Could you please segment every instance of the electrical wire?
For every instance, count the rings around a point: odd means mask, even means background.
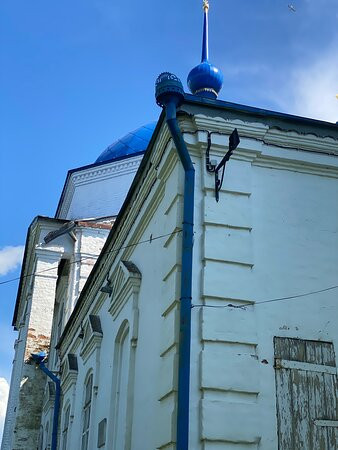
[[[331,290],[338,289],[338,284],[333,286],[318,290],[300,294],[290,296],[274,298],[256,302],[252,302],[239,305],[235,305],[230,303],[226,305],[216,305],[196,304],[192,304],[191,308],[222,308],[245,309],[249,306],[255,306],[261,304],[276,302],[292,299],[299,298]],[[179,229],[169,233],[153,237],[151,234],[150,238],[145,240],[119,247],[119,248],[110,250],[101,254],[118,253],[121,250],[140,245],[146,243],[150,243],[155,240],[156,240],[173,235],[182,231],[182,229]],[[0,282],[0,285],[4,285],[12,282],[20,280],[20,278],[27,278],[31,276],[38,275],[48,271],[55,270],[56,267],[52,267],[46,269],[28,274],[21,277],[17,277],[7,280]],[[95,256],[87,256],[71,262],[68,264],[74,264],[79,263],[86,260],[95,258]]]
[[[248,303],[241,305],[228,304],[226,305],[214,305],[194,304],[193,303],[192,308],[200,307],[209,308],[231,308],[244,309],[249,306],[256,306],[256,305],[269,303],[287,300],[290,299],[298,298],[307,296],[331,290],[336,289],[338,288],[338,285],[334,285],[336,286],[333,286],[318,290],[291,296],[277,298],[269,299],[261,301]]]
[[[169,233],[157,236],[151,236],[149,239],[145,240],[119,247],[120,248],[110,250],[106,252],[100,253],[100,255],[108,254],[116,252],[116,253],[121,250],[126,249],[131,247],[135,247],[138,245],[146,243],[152,243],[152,241],[156,240],[173,235],[182,231],[182,229],[178,229]],[[31,276],[37,275],[49,271],[54,270],[58,267],[56,266],[28,274],[21,277],[17,277],[7,280],[0,282],[0,285],[2,285],[19,280],[22,278],[27,278]],[[98,257],[95,256],[89,256],[78,259],[80,260],[71,261],[69,264],[74,264],[79,263],[88,259],[93,259]]]
[[[190,306],[193,308],[201,307],[208,308],[232,308],[243,309],[248,306],[252,306],[260,304],[275,302],[307,296],[331,290],[338,288],[338,285],[326,288],[319,290],[292,296],[270,299],[257,302],[253,302],[241,305],[235,305],[231,304],[225,305],[209,305],[197,304]],[[124,246],[102,253],[107,254],[120,251],[120,250],[139,245],[144,243],[151,242],[158,239],[169,236],[182,231],[182,228],[167,234],[154,237],[151,236],[149,240],[140,241],[137,243],[131,244]],[[225,132],[214,131],[210,131],[206,129],[198,129],[194,131],[186,131],[181,134],[195,135],[199,132],[205,132],[208,136],[209,146],[211,146],[211,135],[229,136],[229,134]],[[21,278],[25,278],[55,269],[54,267],[40,271],[25,275],[0,282],[0,285],[2,285],[19,280]],[[85,257],[75,261],[70,262],[70,264],[73,264],[81,262],[87,259],[92,259],[96,257],[91,256],[89,257]],[[165,148],[166,148],[168,143],[172,140],[171,136],[166,143]],[[224,166],[223,168],[222,180],[224,175]],[[328,154],[332,153],[325,153]]]

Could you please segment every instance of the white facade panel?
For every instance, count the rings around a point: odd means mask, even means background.
[[[220,303],[217,308],[202,308],[201,315],[201,328],[202,338],[204,341],[225,342],[235,342],[257,345],[257,330],[256,315],[251,307],[245,307],[245,309],[228,307],[223,307]]]
[[[212,224],[237,228],[241,228],[250,230],[252,227],[252,222],[250,205],[251,199],[249,195],[244,195],[236,193],[222,192],[220,194],[220,199],[219,203],[215,202],[214,193],[209,191],[208,194],[204,199],[204,223],[208,224]]]
[[[219,400],[202,400],[201,409],[202,429],[201,431],[203,440],[223,441],[229,443],[252,444],[260,442],[260,431],[259,408],[257,404],[230,402]]]
[[[275,301],[271,300],[308,293],[336,285],[338,261],[338,195],[336,157],[311,153],[319,139],[302,134],[305,151],[284,148],[297,141],[293,132],[279,130],[269,137],[275,141],[273,146],[265,145],[263,139],[269,128],[267,124],[251,123],[199,116],[192,119],[181,119],[181,126],[190,131],[198,125],[225,133],[237,126],[245,137],[227,165],[218,204],[214,196],[214,175],[205,173],[205,132],[186,136],[196,169],[192,315],[190,414],[190,447],[194,450],[270,450],[278,448],[274,340],[276,336],[330,342],[337,350],[338,336],[335,317],[337,313],[337,290],[329,290],[302,297]],[[131,197],[128,210],[123,211],[108,241],[107,254],[95,266],[95,275],[80,294],[104,239],[100,232],[82,230],[74,244],[74,258],[89,257],[89,262],[73,266],[69,279],[67,319],[75,304],[79,302],[59,349],[64,369],[68,353],[77,355],[78,369],[72,373],[61,372],[64,396],[62,411],[70,404],[69,448],[78,448],[83,428],[84,386],[89,375],[94,374],[90,422],[89,449],[97,448],[98,425],[106,420],[106,440],[103,448],[121,450],[174,450],[176,440],[177,384],[181,247],[183,170],[169,141],[168,131],[164,128],[158,137],[138,185]],[[67,217],[115,214],[113,209],[124,196],[117,175],[112,182],[108,171],[91,176],[89,170],[75,179],[70,178],[61,211]],[[211,156],[218,160],[227,151],[225,135],[212,137]],[[90,330],[89,315],[99,317],[102,330]],[[102,286],[111,287],[111,294],[101,292]],[[332,376],[334,364],[325,370]],[[42,422],[44,427],[48,421],[46,413]],[[324,418],[335,424],[337,418]],[[132,172],[123,174],[128,180]]]
[[[121,160],[108,162],[104,164],[94,165],[88,168],[80,169],[71,173],[66,183],[64,194],[62,201],[59,207],[58,217],[70,220],[88,218],[104,217],[117,215],[121,207],[141,161],[143,155],[126,158]]]
[[[201,387],[204,388],[228,391],[244,392],[255,393],[259,393],[259,370],[255,346],[232,344],[212,343],[214,344],[207,343],[201,354]]]

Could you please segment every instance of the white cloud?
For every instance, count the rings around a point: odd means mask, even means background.
[[[21,264],[24,250],[24,246],[7,246],[0,249],[0,276],[6,275],[9,272],[17,268]]]
[[[8,397],[9,389],[9,385],[6,379],[2,377],[0,377],[0,443],[2,439],[2,438],[4,422],[6,413]]]
[[[338,101],[336,97],[338,93],[338,69],[337,46],[333,46],[331,49],[308,63],[296,68],[291,74],[290,78],[290,82],[287,87],[287,92],[284,91],[285,97],[283,100],[279,96],[278,102],[285,110],[297,115],[328,121],[334,123],[338,121]]]

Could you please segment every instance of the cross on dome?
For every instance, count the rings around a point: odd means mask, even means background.
[[[203,0],[204,19],[203,26],[202,51],[201,63],[191,70],[188,76],[187,81],[189,88],[193,95],[197,95],[216,99],[220,90],[221,90],[223,81],[223,75],[220,70],[209,62],[208,30],[208,22],[209,0]]]

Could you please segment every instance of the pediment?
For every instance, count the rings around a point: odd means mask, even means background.
[[[84,329],[85,329],[84,335],[81,352],[80,354],[83,360],[86,361],[95,349],[101,345],[101,341],[103,336],[103,334],[100,317],[97,315],[89,315]]]
[[[124,286],[129,282],[136,287],[140,285],[141,281],[141,272],[134,263],[130,261],[121,260],[115,275],[112,283],[113,287],[112,294],[112,298],[116,298]]]
[[[61,380],[64,393],[65,392],[66,392],[72,384],[76,383],[78,372],[78,365],[77,356],[76,354],[68,353],[62,366],[62,376]]]
[[[52,381],[48,380],[46,383],[45,387],[44,396],[44,407],[43,405],[44,410],[46,410],[54,404],[55,396],[55,383]]]
[[[129,261],[121,260],[119,265],[115,272],[114,276],[111,283],[112,287],[111,302],[111,306],[109,310],[114,317],[122,307],[129,297],[135,295],[139,292],[140,287],[142,278],[141,273],[137,266],[133,262]]]

